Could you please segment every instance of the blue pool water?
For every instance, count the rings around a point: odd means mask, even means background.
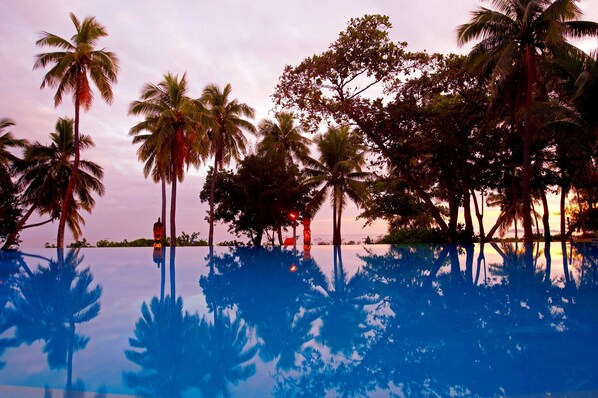
[[[528,257],[515,245],[394,247],[390,246],[315,246],[309,251],[286,249],[216,248],[211,256],[207,248],[180,248],[154,253],[151,248],[59,250],[49,249],[0,253],[0,397],[109,397],[113,396],[206,397],[229,396],[253,397],[388,396],[440,397],[451,396],[569,396],[598,396],[598,248],[587,245],[564,246],[555,242],[548,247],[540,243]]]

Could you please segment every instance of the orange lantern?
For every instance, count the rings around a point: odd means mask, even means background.
[[[163,225],[160,218],[158,218],[158,222],[154,223],[153,229],[154,241],[154,247],[161,247],[162,245],[161,240],[162,242],[163,230]]]
[[[310,227],[311,223],[311,219],[307,216],[304,216],[302,220],[303,228],[304,228],[303,233],[303,242],[304,246],[310,246],[311,244],[311,231]]]

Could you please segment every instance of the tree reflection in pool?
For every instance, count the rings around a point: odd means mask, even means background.
[[[1,384],[26,387],[88,391],[89,396],[113,393],[164,397],[215,396],[501,396],[598,391],[598,347],[598,249],[586,244],[562,245],[536,245],[531,263],[524,255],[523,247],[517,245],[313,247],[307,252],[276,248],[181,248],[154,255],[158,273],[143,249],[89,249],[64,253],[40,250],[33,253],[9,252],[1,253],[2,271],[0,326]],[[40,368],[39,356],[46,355],[47,368]]]

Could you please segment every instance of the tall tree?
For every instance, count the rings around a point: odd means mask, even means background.
[[[492,0],[495,9],[481,7],[472,12],[472,19],[458,28],[458,43],[462,45],[475,40],[479,40],[469,54],[470,65],[476,72],[490,81],[495,100],[505,100],[511,107],[515,124],[522,129],[523,152],[522,169],[522,197],[524,237],[525,244],[530,245],[533,239],[531,208],[531,152],[535,129],[532,113],[532,105],[537,99],[545,97],[546,88],[541,73],[542,64],[567,57],[584,57],[583,53],[566,40],[570,37],[578,38],[598,35],[598,24],[593,22],[578,21],[582,14],[577,5],[578,0]]]
[[[364,137],[383,157],[387,159],[426,207],[447,238],[452,238],[441,208],[435,203],[434,193],[425,180],[421,181],[413,172],[411,163],[405,161],[405,156],[402,146],[396,144],[405,142],[396,138],[396,130],[410,128],[392,117],[394,110],[386,106],[388,97],[372,99],[372,89],[378,89],[392,96],[401,84],[400,78],[428,73],[427,65],[431,57],[425,53],[408,53],[405,49],[407,43],[390,41],[389,30],[392,26],[387,16],[377,15],[367,15],[349,20],[346,30],[340,33],[338,39],[330,45],[328,51],[308,57],[295,67],[286,66],[273,96],[276,105],[282,108],[296,110],[302,123],[311,129],[316,127],[323,121],[333,121],[339,124],[349,123],[357,125]],[[414,145],[417,140],[409,139]]]
[[[218,175],[218,170],[233,160],[240,160],[241,155],[245,153],[247,141],[244,135],[243,130],[255,133],[256,129],[252,123],[244,118],[254,118],[254,109],[244,103],[240,103],[237,99],[230,100],[232,88],[229,83],[221,90],[216,84],[210,84],[204,89],[201,101],[208,107],[211,126],[208,132],[209,144],[209,152],[214,158],[214,164],[213,175]],[[214,198],[216,179],[213,178],[211,184],[209,219],[209,229],[208,246],[213,247],[214,217]]]
[[[37,54],[34,69],[44,68],[50,64],[51,68],[44,77],[41,87],[57,88],[54,98],[55,106],[59,105],[66,93],[72,92],[75,107],[74,128],[74,157],[73,166],[59,222],[57,237],[57,247],[64,248],[64,234],[71,194],[76,185],[80,160],[80,146],[79,133],[80,109],[89,110],[92,104],[93,98],[89,77],[94,82],[102,98],[110,104],[113,99],[112,84],[117,82],[118,59],[115,54],[102,48],[96,49],[99,39],[108,35],[105,27],[96,21],[95,17],[87,17],[81,22],[74,14],[70,12],[70,18],[77,32],[68,40],[48,32],[42,32],[40,39],[36,41],[36,45],[54,48],[58,51]]]
[[[18,234],[22,229],[41,225],[59,218],[64,210],[69,182],[73,172],[73,160],[75,156],[74,141],[73,120],[68,118],[59,118],[55,127],[55,132],[50,134],[51,143],[47,145],[36,142],[26,148],[23,160],[16,163],[15,167],[20,176],[18,182],[24,189],[22,196],[23,203],[29,207],[3,245],[3,249],[8,249],[13,245]],[[102,181],[103,175],[103,168],[92,161],[80,160],[79,176],[73,189],[70,194],[69,205],[65,219],[75,238],[78,239],[81,234],[81,225],[84,221],[78,211],[82,209],[91,212],[96,203],[92,193],[102,196],[105,191]],[[48,215],[49,219],[40,223],[29,225],[25,225],[28,219],[36,210],[42,215]],[[95,145],[90,136],[83,134],[79,138],[79,149],[84,150]]]
[[[168,158],[161,147],[160,149],[159,132],[149,126],[144,126],[144,121],[135,126],[130,130],[129,135],[133,136],[132,144],[140,144],[137,153],[138,159],[144,163],[143,173],[146,179],[151,173],[152,181],[161,183],[161,221],[163,224],[163,230],[167,232],[166,215],[166,202],[167,198],[166,187],[167,180],[171,180],[169,173],[171,168],[168,165]],[[146,133],[142,133],[142,131],[150,131]]]
[[[130,131],[130,135],[135,135],[145,130],[149,131],[151,137],[139,138],[146,141],[140,149],[147,158],[146,167],[147,173],[154,166],[155,176],[170,178],[171,188],[170,231],[172,246],[176,246],[176,205],[177,181],[182,182],[185,174],[185,167],[191,165],[198,165],[207,155],[207,146],[203,127],[205,112],[201,102],[188,97],[188,85],[185,73],[179,80],[178,75],[166,73],[163,80],[157,84],[148,83],[143,87],[140,99],[131,103],[129,113],[135,115],[145,115],[145,120],[134,126]]]
[[[295,123],[295,115],[291,112],[280,112],[275,115],[275,120],[269,119],[265,119],[261,121],[258,127],[258,135],[261,139],[257,146],[258,154],[266,156],[276,153],[280,153],[284,155],[285,162],[288,164],[295,162],[301,162],[309,156],[310,152],[309,147],[311,140],[303,135],[301,127]]]
[[[315,197],[325,198],[330,191],[333,211],[333,245],[341,245],[341,229],[342,211],[347,202],[347,196],[358,205],[364,203],[368,196],[365,180],[370,173],[362,171],[362,167],[365,163],[366,152],[361,139],[348,125],[336,128],[332,127],[328,129],[326,133],[316,137],[315,142],[320,154],[318,159],[307,159],[305,172],[308,177],[305,183],[309,186],[319,186],[319,191]]]

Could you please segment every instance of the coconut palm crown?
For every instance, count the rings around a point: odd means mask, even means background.
[[[301,162],[310,155],[309,147],[311,140],[303,135],[300,126],[296,125],[293,112],[280,112],[275,115],[275,120],[267,119],[262,120],[258,127],[258,135],[262,138],[257,147],[258,154],[265,155],[276,153],[283,154],[287,163],[297,162]]]

